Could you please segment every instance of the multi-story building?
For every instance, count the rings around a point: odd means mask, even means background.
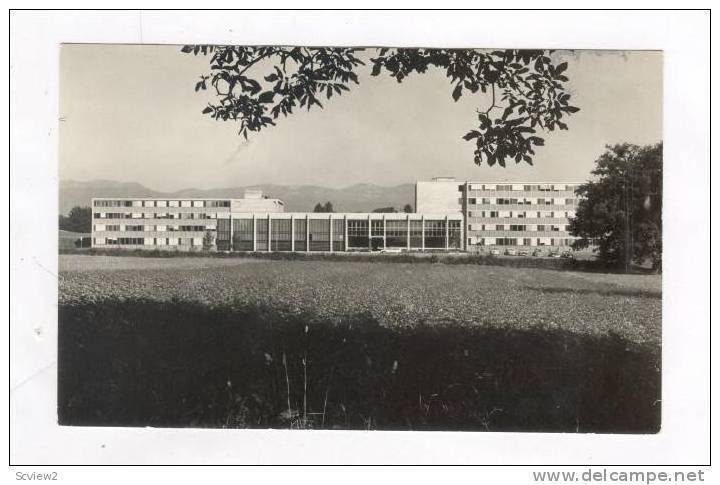
[[[93,199],[92,247],[117,247],[131,249],[160,249],[199,250],[211,240],[213,249],[227,251],[344,251],[388,249],[456,251],[462,249],[462,213],[421,214],[417,213],[286,213],[282,201],[263,197],[261,192],[247,192],[243,199],[208,199],[186,198],[171,199],[143,197]]]
[[[218,218],[226,217],[233,212],[256,212],[275,213],[284,211],[284,203],[278,199],[265,198],[260,191],[246,191],[245,196],[239,199],[207,198],[177,198],[171,199],[144,197],[106,198],[93,198],[91,202],[92,206],[92,247],[111,247],[184,249],[201,248],[207,231],[216,232]]]
[[[487,183],[463,182],[447,177],[416,183],[415,213],[285,213],[282,200],[265,197],[260,191],[246,191],[244,198],[171,198],[132,197],[126,198],[93,198],[92,247],[197,250],[209,246],[220,251],[343,251],[387,249],[416,250],[472,251],[494,246],[545,247],[556,249],[569,246],[574,239],[568,232],[569,219],[573,217],[577,202],[575,191],[577,184],[557,183]]]
[[[416,186],[416,210],[421,211],[432,211],[442,213],[462,213],[464,223],[464,234],[463,249],[471,251],[486,247],[507,246],[563,248],[571,245],[575,238],[569,234],[569,221],[575,214],[578,199],[575,193],[578,183],[503,183],[459,182],[450,177],[434,179],[428,182],[418,182]]]

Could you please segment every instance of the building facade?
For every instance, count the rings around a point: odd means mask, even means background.
[[[459,182],[449,176],[415,184],[415,213],[311,213],[285,212],[282,200],[265,197],[260,191],[246,191],[244,198],[161,198],[141,197],[92,199],[92,247],[104,248],[244,251],[283,251],[320,252],[389,250],[424,251],[476,251],[499,247],[565,249],[575,240],[568,232],[570,219],[574,216],[577,203],[575,192],[577,184],[557,183],[493,183]]]
[[[213,235],[217,230],[217,219],[235,212],[261,211],[267,213],[284,212],[284,203],[278,199],[265,198],[260,191],[248,191],[243,198],[238,199],[226,198],[180,198],[172,199],[145,197],[107,198],[95,198],[91,199],[92,213],[92,247],[115,247],[157,249],[179,249],[184,250],[201,249],[203,240],[209,230]]]
[[[144,197],[92,199],[92,247],[103,248],[192,250],[213,249],[224,251],[297,251],[308,252],[367,251],[388,249],[456,251],[462,249],[464,236],[462,213],[423,214],[413,213],[285,213],[283,201],[264,197],[258,192],[249,192],[244,199],[166,199]]]
[[[463,249],[470,251],[499,247],[516,246],[520,249],[543,247],[555,250],[568,248],[575,239],[569,232],[570,219],[574,216],[578,201],[575,191],[579,183],[501,183],[459,182],[451,178],[437,178],[427,182],[418,182],[416,186],[416,207],[418,211],[431,211],[463,214],[464,234]]]

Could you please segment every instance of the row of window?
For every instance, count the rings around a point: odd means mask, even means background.
[[[506,225],[502,224],[493,225],[493,224],[485,225],[487,224],[471,224],[469,228],[470,231],[532,231],[543,232],[548,231],[552,232],[559,231],[569,231],[570,227],[569,225],[537,225],[515,224]]]
[[[187,232],[199,232],[206,231],[206,229],[213,229],[200,225],[120,225],[111,224],[106,225],[97,224],[93,226],[93,231],[98,232],[106,231],[109,232],[141,232],[145,231],[164,232],[180,231]]]
[[[513,238],[504,237],[502,238],[479,238],[475,239],[471,238],[468,239],[468,244],[471,245],[475,244],[481,246],[491,245],[502,246],[559,246],[566,247],[571,245],[574,239],[570,238]]]
[[[201,246],[203,242],[203,238],[198,237],[194,238],[148,238],[126,237],[120,237],[118,238],[93,238],[93,243],[98,246],[107,245],[119,245],[146,246],[150,245],[159,246],[175,246],[179,245],[194,246]]]
[[[493,218],[535,218],[539,219],[544,218],[548,218],[563,217],[567,219],[575,217],[575,213],[572,211],[557,212],[553,211],[548,211],[544,212],[540,211],[535,212],[521,211],[469,211],[468,217]]]
[[[218,214],[212,213],[142,213],[111,213],[97,212],[92,215],[96,219],[191,219],[189,220],[198,219],[216,219]]]
[[[230,200],[94,200],[94,207],[211,207],[215,208],[222,207],[231,207]]]
[[[573,198],[558,199],[552,198],[519,199],[517,198],[468,198],[468,205],[577,205],[577,199]],[[462,199],[459,200],[462,204]]]
[[[496,185],[492,184],[469,184],[469,190],[496,191],[524,191],[528,192],[549,191],[575,191],[577,187],[576,185],[559,184],[500,184]],[[458,191],[463,192],[465,187],[464,184],[458,186]]]
[[[294,228],[290,219],[272,219],[270,228],[267,219],[256,219],[253,227],[253,219],[233,219],[232,224],[232,242],[229,219],[219,219],[217,230],[217,247],[221,250],[252,251],[267,251],[269,238],[272,250],[320,251],[345,250],[345,239],[344,220],[340,219],[332,220],[332,227],[329,219],[294,219]],[[399,247],[432,248],[460,248],[462,230],[460,220],[449,220],[446,228],[446,220],[425,220],[424,240],[422,221],[411,221],[408,233],[408,221],[388,220],[384,228],[382,220],[366,220],[348,219],[347,224],[347,248]]]

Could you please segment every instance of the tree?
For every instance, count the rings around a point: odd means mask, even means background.
[[[486,105],[476,110],[478,125],[464,135],[464,140],[475,142],[474,159],[476,164],[500,165],[504,167],[507,161],[532,163],[534,147],[544,145],[544,139],[536,134],[537,130],[545,132],[568,129],[562,118],[580,110],[569,104],[571,96],[565,88],[567,62],[558,62],[552,51],[530,50],[420,49],[414,48],[371,48],[372,77],[387,73],[399,83],[412,74],[422,74],[431,69],[442,69],[450,81],[452,98],[456,101],[465,93],[485,93]],[[268,46],[249,47],[240,46],[184,45],[181,52],[209,56],[210,73],[201,75],[194,91],[207,90],[208,82],[215,92],[216,99],[201,111],[216,120],[240,122],[239,133],[247,138],[249,131],[256,132],[274,124],[280,115],[287,116],[296,108],[324,107],[320,99],[329,99],[350,90],[350,84],[359,84],[358,72],[366,63],[357,56],[367,49],[342,47],[321,48]]]
[[[413,211],[413,209],[411,205],[410,204],[406,204],[403,208],[403,212],[406,213],[412,213]]]
[[[580,186],[576,192],[580,199],[575,216],[570,222],[570,233],[580,238],[572,245],[576,249],[586,248],[594,241],[597,245],[598,257],[610,265],[622,267],[628,270],[632,262],[640,264],[650,259],[653,269],[660,270],[662,262],[662,169],[663,143],[641,147],[625,143],[607,147],[606,152],[600,156],[592,173],[598,179]]]
[[[312,212],[319,213],[333,213],[334,209],[331,202],[328,200],[325,204],[317,203],[314,208]]]
[[[59,215],[59,229],[74,232],[88,233],[91,232],[92,220],[92,209],[89,207],[84,207],[76,206],[72,208],[67,216]]]
[[[371,212],[376,213],[395,213],[397,212],[395,208],[393,207],[383,207],[375,209]]]
[[[214,246],[215,241],[215,237],[214,233],[210,230],[207,230],[204,235],[203,238],[202,244],[203,248],[203,250],[208,251],[212,250]]]

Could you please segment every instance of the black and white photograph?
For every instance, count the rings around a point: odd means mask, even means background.
[[[12,276],[10,415],[20,462],[116,464],[213,464],[211,449],[222,464],[473,463],[633,464],[632,446],[642,463],[699,456],[709,415],[709,310],[709,159],[704,119],[692,115],[705,97],[707,67],[693,60],[697,73],[677,67],[682,50],[657,32],[673,14],[641,12],[534,12],[555,31],[532,30],[533,12],[302,12],[45,12],[41,24],[65,32],[46,42],[52,80],[34,78],[30,51],[12,49],[11,75],[22,72],[26,83],[14,81],[10,99],[22,122],[11,134]],[[17,43],[31,38],[34,12],[15,13]],[[702,13],[677,13],[678,30],[701,24]],[[499,22],[485,35],[472,33],[484,15]],[[44,125],[30,114],[41,105],[56,117]],[[701,441],[676,438],[679,428]],[[527,474],[531,482],[559,481]],[[50,155],[36,155],[36,148],[48,145]]]
[[[519,50],[417,48],[197,45],[66,45],[61,46],[58,367],[58,416],[61,425],[383,430],[517,431],[655,433],[661,427],[662,113],[662,52],[647,51]]]

